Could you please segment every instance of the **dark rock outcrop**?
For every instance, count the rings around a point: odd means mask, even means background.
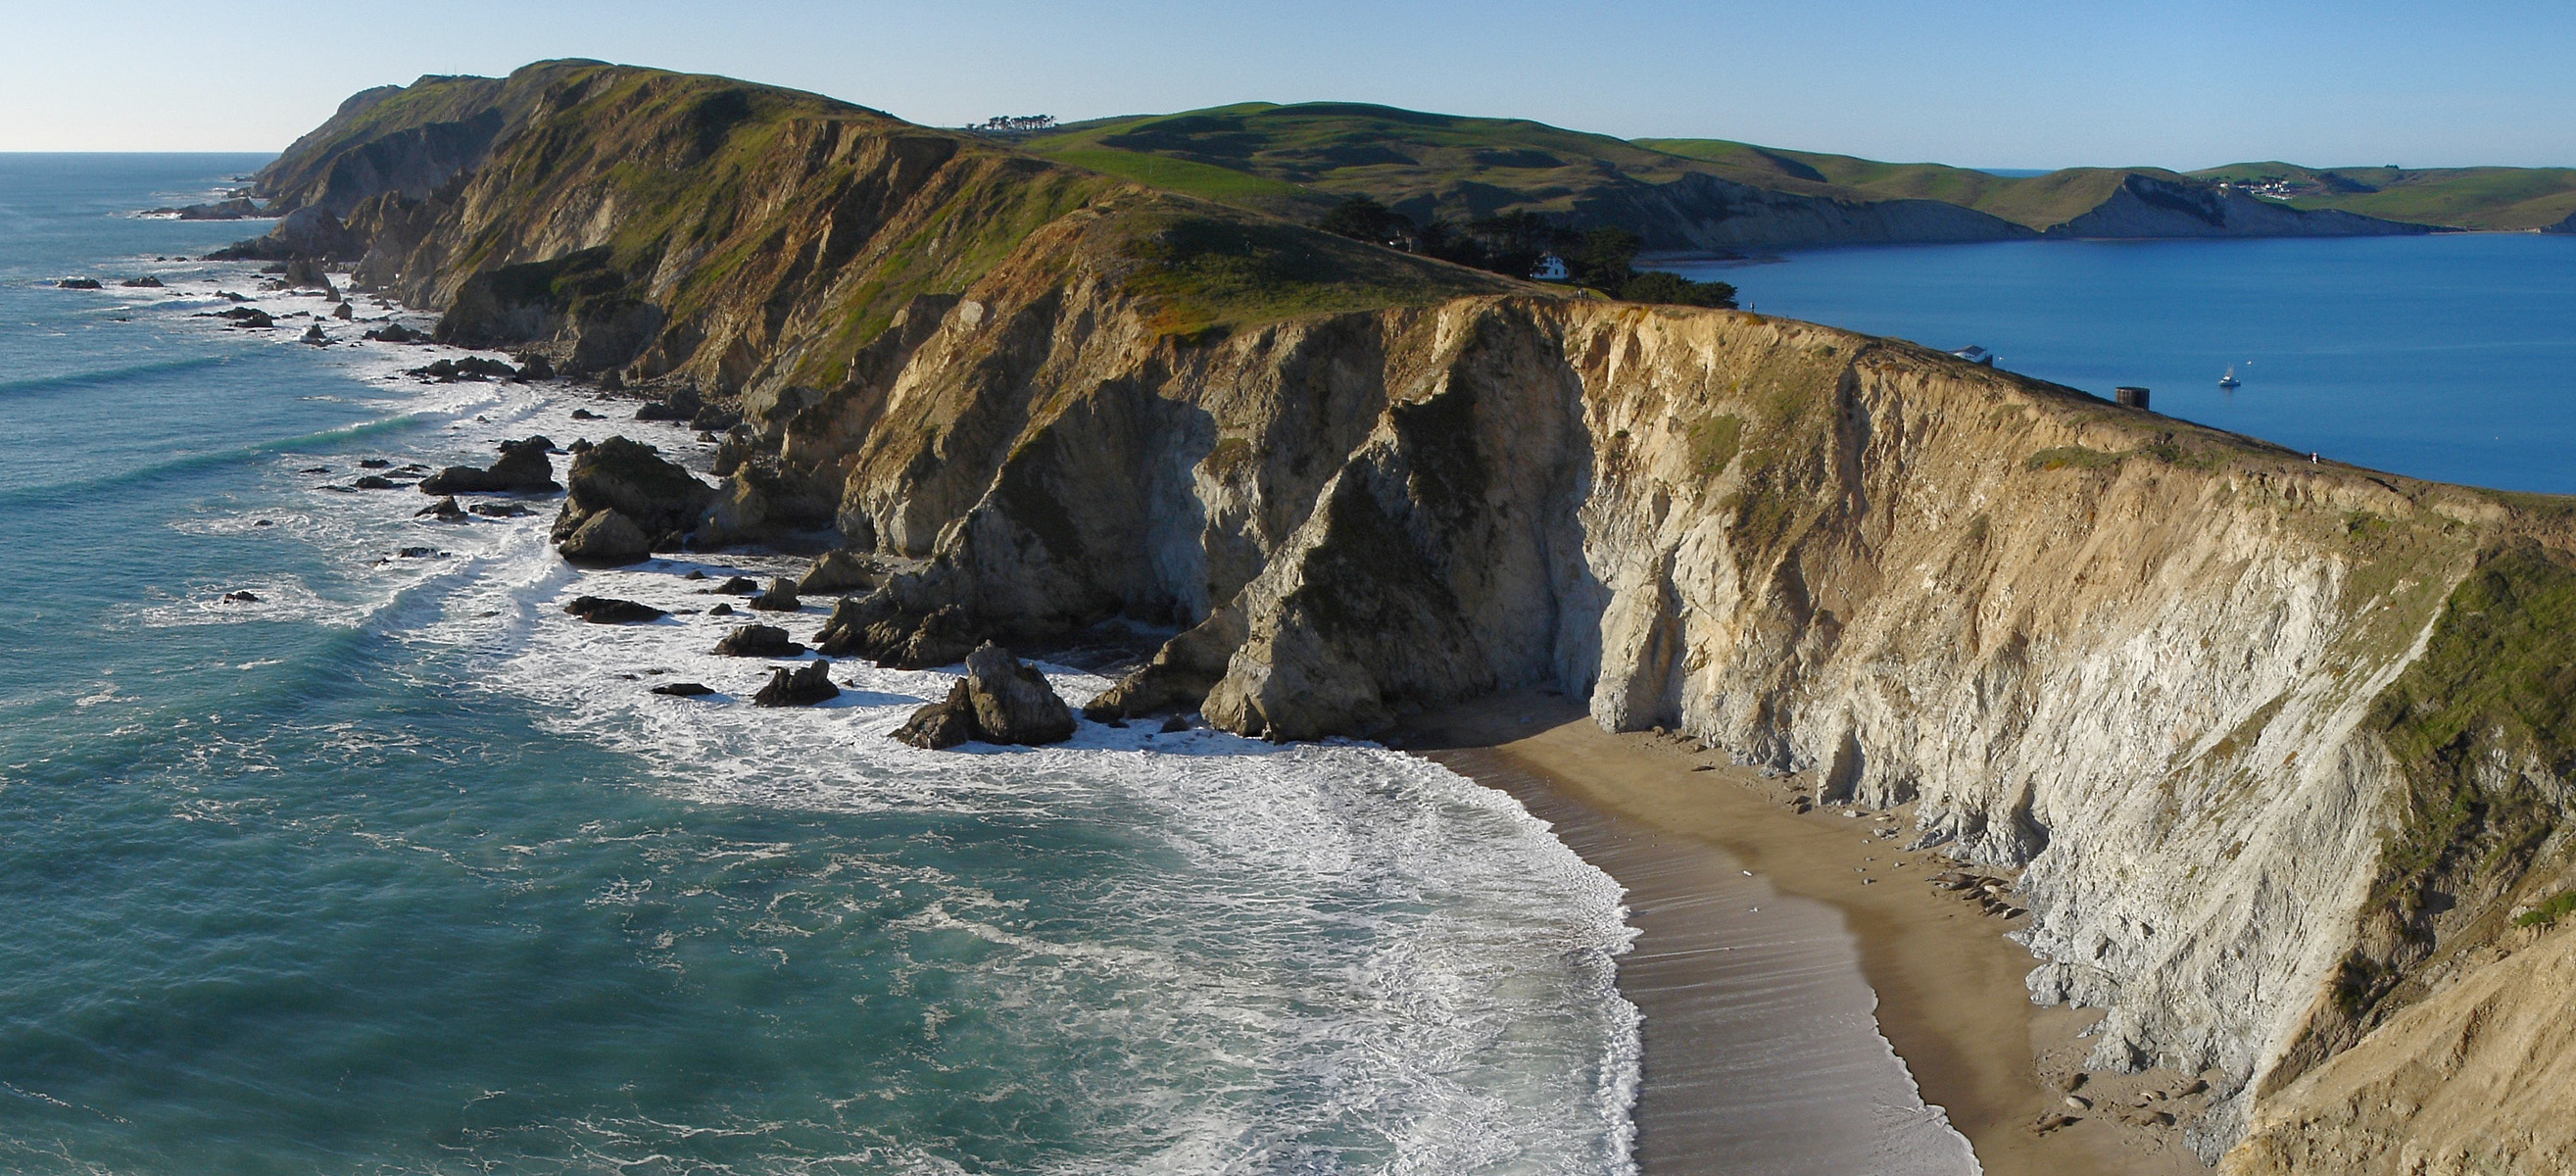
[[[835,656],[864,655],[883,668],[921,669],[957,663],[975,648],[978,637],[966,611],[955,605],[944,605],[923,614],[901,609],[890,592],[880,591],[861,598],[843,598],[835,607],[818,637],[818,647]]]
[[[773,626],[753,624],[735,628],[718,641],[714,651],[720,655],[744,657],[792,657],[805,653],[805,646],[790,639],[786,630]]]
[[[881,563],[865,555],[847,550],[835,549],[817,558],[797,584],[795,589],[799,595],[824,595],[856,589],[873,589],[880,586],[886,570]]]
[[[575,554],[569,543],[598,518],[614,514],[640,534],[632,546],[638,556],[651,550],[660,537],[686,531],[716,492],[648,446],[617,436],[595,444],[576,458],[567,476],[569,495],[552,531],[555,538],[566,543],[567,558]]]
[[[597,624],[630,624],[650,622],[668,615],[665,610],[631,600],[584,595],[578,597],[564,607],[564,612]]]
[[[450,495],[416,512],[414,517],[423,517],[432,518],[442,522],[466,522],[472,517],[464,510],[455,497]]]
[[[830,662],[816,659],[791,670],[785,667],[776,668],[770,681],[757,692],[754,698],[754,705],[765,707],[811,706],[838,696],[841,690],[829,680]]]
[[[366,243],[350,232],[336,215],[319,207],[304,207],[285,215],[265,235],[209,253],[209,260],[245,260],[284,261],[301,258],[330,260],[355,259],[363,254]]]
[[[545,343],[569,342],[565,371],[577,374],[611,369],[630,360],[653,340],[665,321],[662,309],[642,299],[629,278],[614,266],[609,248],[603,247],[574,252],[550,260],[509,265],[472,274],[461,285],[433,334],[438,342],[472,348],[496,348]]]
[[[382,327],[364,333],[366,339],[399,344],[426,341],[426,336],[403,326],[399,323],[389,323]]]
[[[238,220],[259,217],[261,213],[255,201],[246,197],[235,197],[220,201],[152,209],[144,215],[168,216],[185,221]]]
[[[766,590],[751,600],[750,607],[756,611],[797,612],[801,606],[796,585],[783,578],[774,578]]]
[[[119,283],[120,286],[130,288],[147,288],[156,289],[165,288],[165,284],[156,277],[147,275],[125,280]]]
[[[500,444],[501,458],[488,468],[462,466],[448,467],[432,475],[420,484],[422,492],[432,494],[478,493],[543,493],[562,489],[552,476],[550,452],[553,447],[550,439],[540,435],[520,441],[505,441]]]
[[[653,537],[620,511],[612,508],[589,513],[573,531],[558,541],[558,550],[566,560],[576,563],[601,566],[612,566],[637,562],[651,555]]]
[[[650,693],[678,697],[702,697],[716,693],[712,688],[698,682],[674,682],[653,687]]]
[[[920,708],[892,737],[916,746],[936,749],[975,739],[996,743],[1031,745],[1059,742],[1071,737],[1076,725],[1070,710],[1037,670],[989,642],[975,649],[966,659],[967,673],[943,701]]]

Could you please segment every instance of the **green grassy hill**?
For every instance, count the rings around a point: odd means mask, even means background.
[[[2558,224],[2576,213],[2576,168],[2477,167],[2441,169],[2403,169],[2382,166],[2319,168],[2269,161],[2233,164],[2192,173],[2196,178],[2249,185],[2280,184],[2294,207],[2338,209],[2373,216],[2479,230],[2529,230]]]
[[[1614,189],[1667,184],[1695,171],[1794,194],[1868,198],[1825,182],[1731,161],[1691,159],[1613,137],[1563,129],[1532,121],[1439,115],[1357,103],[1247,103],[1169,115],[1125,117],[1073,124],[1021,140],[1019,146],[1039,155],[1180,191],[1284,211],[1324,208],[1349,196],[1367,195],[1420,220],[1435,216],[1466,220],[1517,210],[1564,214]]]
[[[1016,140],[1024,150],[1089,169],[1295,218],[1310,219],[1350,195],[1366,195],[1417,219],[1465,220],[1522,210],[1576,219],[1610,219],[1665,200],[1694,175],[1795,197],[1860,205],[1921,199],[1970,209],[2034,231],[2065,224],[2097,208],[2133,174],[2184,185],[2286,179],[2290,208],[2340,210],[2384,219],[2475,229],[2529,229],[2557,223],[2576,211],[2576,169],[2481,168],[2401,171],[2382,168],[2314,169],[2279,163],[2244,164],[2184,174],[2161,168],[2071,168],[2035,177],[2008,177],[1937,163],[1894,163],[1715,139],[1621,139],[1522,120],[1432,114],[1357,103],[1246,103],[1166,115],[1129,116],[1072,124]]]

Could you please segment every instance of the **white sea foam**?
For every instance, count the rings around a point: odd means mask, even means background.
[[[1638,1068],[1636,1010],[1616,993],[1613,960],[1631,938],[1617,885],[1566,848],[1513,800],[1433,765],[1355,741],[1279,746],[1203,729],[1177,734],[1083,722],[1072,742],[1045,748],[921,752],[885,737],[917,706],[945,693],[954,673],[835,665],[843,696],[817,708],[768,710],[747,703],[778,660],[722,658],[711,647],[728,625],[782,619],[752,612],[710,619],[703,590],[729,575],[795,574],[803,560],[732,554],[591,572],[564,565],[546,543],[551,508],[526,518],[439,524],[410,517],[427,499],[413,491],[325,491],[356,473],[344,460],[285,456],[274,464],[299,501],[270,523],[360,562],[424,544],[441,555],[371,564],[360,599],[327,601],[289,581],[247,585],[266,611],[361,627],[461,667],[451,687],[515,699],[550,729],[635,755],[660,787],[705,803],[1004,821],[1070,822],[1114,832],[1163,867],[1089,880],[1074,931],[1052,931],[970,877],[913,876],[939,894],[900,928],[927,941],[962,937],[984,946],[973,972],[951,979],[985,1010],[1045,1010],[1031,1022],[1138,1044],[1095,1074],[1030,1076],[1063,1083],[1116,1161],[1064,1160],[1048,1168],[1072,1172],[1628,1172]],[[560,443],[623,432],[702,470],[712,447],[676,425],[572,418],[587,402],[562,386],[421,383],[400,373],[447,351],[354,341],[366,325],[323,321],[337,343],[316,357],[385,392],[387,412],[414,420],[390,458],[433,466],[491,460],[496,441],[541,433]],[[858,1131],[845,1155],[801,1157],[806,1170],[962,1171],[936,1144]],[[627,1160],[634,1141],[676,1132],[763,1130],[760,1124],[675,1125],[602,1118],[546,1126],[572,1154]],[[167,291],[127,291],[175,316],[229,306],[214,289],[256,294],[243,274],[172,269]],[[639,599],[675,614],[651,625],[592,626],[560,611],[579,593]],[[145,608],[145,624],[191,624],[258,616],[207,588]],[[1108,682],[1051,664],[1047,676],[1077,706]],[[276,314],[329,308],[321,299],[275,292],[249,303]],[[651,695],[653,683],[697,680],[721,692],[704,700]],[[800,950],[793,919],[777,919],[769,943],[782,961]],[[652,901],[640,879],[601,891],[603,906]],[[810,640],[826,601],[783,621]],[[182,526],[229,534],[258,522],[202,518]],[[283,319],[268,339],[289,347],[309,319]],[[184,319],[214,333],[222,319]]]

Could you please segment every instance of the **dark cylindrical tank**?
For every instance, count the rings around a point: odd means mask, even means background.
[[[2120,386],[2115,389],[2115,400],[2119,405],[2143,410],[2149,408],[2149,388],[2137,386]]]

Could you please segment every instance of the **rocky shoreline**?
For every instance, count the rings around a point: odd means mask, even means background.
[[[2569,638],[2543,619],[2576,591],[2576,541],[2562,504],[2349,469],[1879,339],[1748,314],[1609,304],[1418,261],[783,91],[585,63],[550,63],[484,86],[475,123],[401,126],[391,97],[346,112],[261,174],[262,193],[304,205],[235,255],[351,264],[354,284],[441,313],[436,339],[518,354],[711,425],[713,487],[606,440],[575,459],[555,538],[595,563],[822,535],[862,577],[817,640],[890,666],[948,665],[988,641],[1020,649],[1118,624],[1175,631],[1088,708],[1097,719],[1196,712],[1223,729],[1282,741],[1376,731],[1422,709],[1523,685],[1563,690],[1607,730],[1680,729],[1741,766],[1800,778],[1813,805],[1913,806],[1908,845],[2019,873],[2033,998],[2106,1010],[2086,1062],[2102,1072],[2168,1067],[2215,1076],[2195,1146],[2215,1157],[2322,1065],[2509,952],[2513,917],[2570,886],[2576,731],[2515,699],[2558,698]],[[326,183],[336,158],[419,145],[403,181],[360,192]],[[650,163],[657,187],[609,170],[539,166],[561,142]]]

